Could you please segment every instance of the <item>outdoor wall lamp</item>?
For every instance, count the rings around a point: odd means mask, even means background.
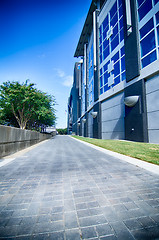
[[[138,101],[139,100],[139,96],[128,96],[130,97],[126,97],[124,100],[124,104],[129,107],[131,107],[135,106],[135,105]]]
[[[78,126],[80,126],[80,123],[78,123]]]
[[[98,112],[91,112],[92,117],[95,118],[97,117]]]
[[[85,123],[86,123],[86,119],[82,119],[82,122]]]

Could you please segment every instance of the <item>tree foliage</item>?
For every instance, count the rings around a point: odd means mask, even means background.
[[[61,129],[56,129],[59,135],[67,135],[67,128],[64,129],[60,128]]]
[[[17,127],[18,125],[22,129],[26,129],[36,128],[43,125],[51,126],[55,124],[56,117],[55,114],[55,99],[54,97],[43,92],[35,88],[35,84],[26,82],[22,84],[16,81],[12,82],[8,81],[0,85],[0,124],[7,124],[12,125]]]

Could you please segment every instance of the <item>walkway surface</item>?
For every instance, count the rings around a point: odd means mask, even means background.
[[[83,239],[124,240],[144,240],[159,239],[159,176],[111,156],[94,149],[67,136],[56,136],[55,138],[44,142],[33,149],[16,158],[12,161],[0,168],[0,239],[22,239],[79,240]]]

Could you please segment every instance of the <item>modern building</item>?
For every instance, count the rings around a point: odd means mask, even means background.
[[[92,0],[74,56],[81,60],[75,64],[74,73],[74,82],[71,91],[68,103],[68,131],[81,136],[106,139],[122,139],[142,142],[159,143],[159,0]]]

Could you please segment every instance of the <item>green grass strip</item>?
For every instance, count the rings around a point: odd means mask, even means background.
[[[158,165],[159,165],[159,144],[153,144],[136,142],[117,140],[108,140],[98,139],[88,138],[77,136],[71,136],[78,139],[92,144],[103,148],[106,149],[132,157],[151,163]]]

